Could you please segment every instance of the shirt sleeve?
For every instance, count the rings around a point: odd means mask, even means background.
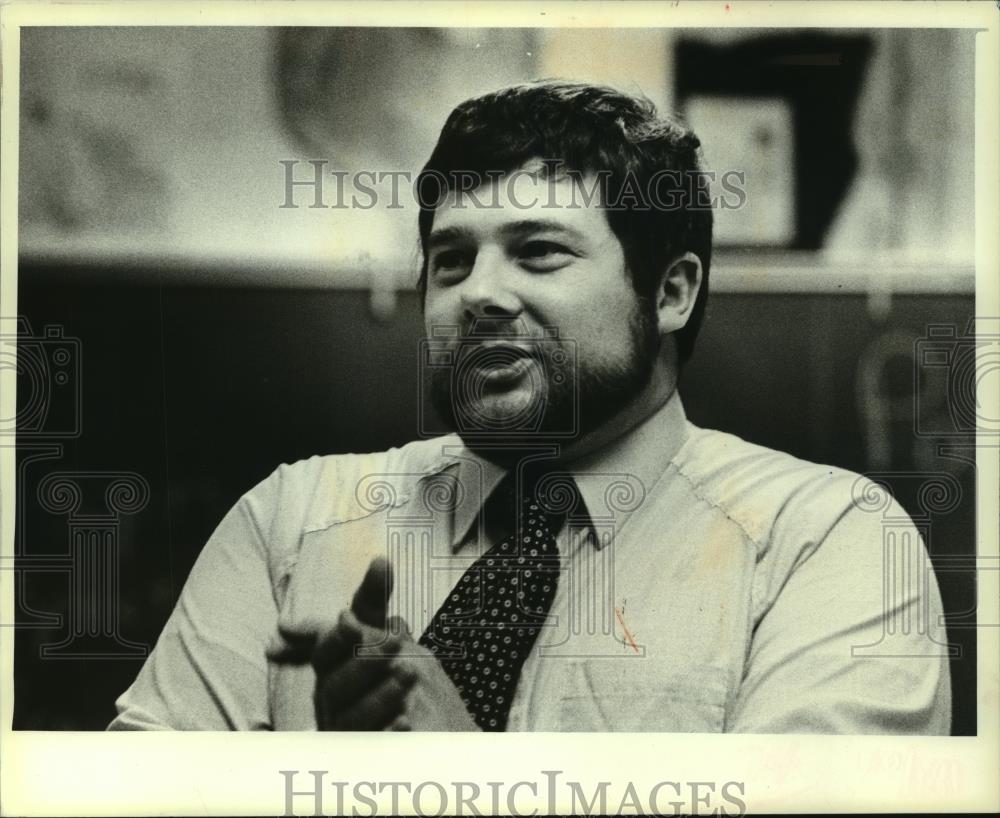
[[[278,611],[269,567],[268,538],[280,470],[240,499],[218,526],[200,554],[155,647],[132,685],[116,701],[118,713],[108,730],[149,729],[208,730],[269,729],[268,669],[264,650],[276,626]]]
[[[762,582],[770,586],[752,634],[743,680],[726,728],[729,732],[859,734],[949,734],[951,719],[950,675],[939,590],[924,542],[906,512],[892,500],[886,513],[876,514],[851,504],[821,538],[805,542],[795,520],[778,527],[771,568],[763,571]],[[791,515],[807,513],[799,507]]]

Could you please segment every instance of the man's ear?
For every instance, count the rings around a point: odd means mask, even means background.
[[[670,263],[662,273],[657,293],[658,328],[661,336],[674,332],[684,327],[689,319],[702,283],[702,265],[698,256],[690,252],[685,252]]]

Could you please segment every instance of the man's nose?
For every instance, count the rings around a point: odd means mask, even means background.
[[[469,274],[460,284],[462,307],[468,318],[507,316],[517,315],[521,310],[521,303],[511,285],[509,265],[500,252],[479,252]]]

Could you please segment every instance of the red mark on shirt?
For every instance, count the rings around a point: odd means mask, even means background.
[[[635,652],[639,654],[639,649],[637,646],[631,633],[624,622],[622,609],[616,607],[615,610],[616,616],[625,634],[628,643]]]

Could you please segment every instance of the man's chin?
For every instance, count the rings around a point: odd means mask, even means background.
[[[482,438],[491,436],[500,439],[535,434],[542,430],[544,423],[544,408],[523,401],[504,400],[473,404],[456,408],[454,428],[461,436]]]

